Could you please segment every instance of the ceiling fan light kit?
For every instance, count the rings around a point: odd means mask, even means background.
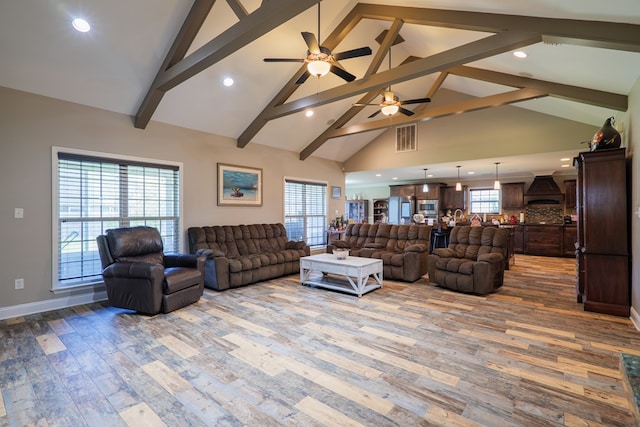
[[[322,60],[316,59],[318,60],[309,61],[307,64],[307,69],[310,74],[319,77],[326,75],[330,71],[331,65],[329,62]]]

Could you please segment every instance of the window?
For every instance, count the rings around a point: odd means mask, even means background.
[[[285,179],[285,227],[287,231],[287,236],[290,240],[299,241],[305,241],[311,248],[320,247],[326,245],[327,204],[327,185],[322,183],[305,182],[297,180]]]
[[[500,214],[500,190],[488,189],[470,189],[470,212],[473,213]]]
[[[116,158],[111,155],[53,147],[53,258],[53,290],[67,289],[102,282],[102,268],[95,238],[109,228],[143,225],[158,228],[163,239],[164,252],[180,252],[180,163],[164,164],[160,161],[134,158]]]

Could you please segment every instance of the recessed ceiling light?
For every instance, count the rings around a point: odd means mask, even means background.
[[[381,175],[383,174],[378,173],[374,176],[379,177],[383,176]]]
[[[513,55],[518,58],[526,58],[527,56],[527,54],[523,51],[517,51],[513,52]]]
[[[396,180],[399,178],[397,177],[392,177],[392,180]]]
[[[566,167],[570,167],[572,165],[565,164],[563,165],[561,165],[561,167],[566,168]]]
[[[223,84],[224,86],[229,87],[233,85],[234,84],[234,80],[232,78],[228,77],[226,77],[225,79],[224,77]]]
[[[564,161],[568,161],[571,159],[569,158],[562,158],[559,160]]]
[[[305,116],[308,117],[312,117],[314,114],[313,110],[308,110],[305,112]]]
[[[476,173],[473,171],[468,171],[468,174],[471,175],[472,175]]]
[[[89,23],[85,20],[81,18],[77,18],[73,19],[72,24],[75,29],[80,32],[88,32],[91,28]]]

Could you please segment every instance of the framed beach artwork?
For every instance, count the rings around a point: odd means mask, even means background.
[[[262,206],[262,169],[228,164],[217,163],[218,172],[217,203],[220,206]]]
[[[341,187],[339,186],[332,186],[332,198],[335,199],[340,199],[341,197]]]

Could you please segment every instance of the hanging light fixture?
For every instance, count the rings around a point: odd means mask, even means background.
[[[429,189],[427,181],[427,168],[424,168],[425,181],[423,185],[422,191],[426,193],[427,191],[428,193]]]
[[[500,162],[495,162],[496,168],[496,175],[494,183],[494,190],[500,190],[501,188],[501,186],[498,175],[498,164],[499,166]]]
[[[455,188],[455,191],[462,191],[462,188],[460,180],[460,170],[461,166],[458,165],[457,167],[457,171],[458,177]]]

